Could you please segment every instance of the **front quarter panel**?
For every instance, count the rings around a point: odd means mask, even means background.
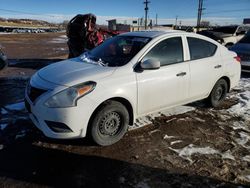
[[[133,71],[132,64],[128,63],[128,64],[122,67],[117,68],[115,72],[109,77],[107,77],[101,80],[96,81],[97,83],[96,87],[94,91],[87,95],[88,98],[95,102],[96,106],[95,109],[101,104],[105,101],[112,98],[123,98],[130,102],[131,105],[134,110],[134,114],[136,111],[137,95],[137,91],[135,74]]]

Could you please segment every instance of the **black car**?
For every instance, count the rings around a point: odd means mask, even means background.
[[[3,68],[7,67],[8,64],[7,57],[2,51],[0,47],[0,70],[5,69]]]
[[[248,32],[240,41],[230,48],[230,50],[231,50],[237,53],[237,54],[241,59],[242,72],[246,72],[250,73],[250,31],[248,31]]]

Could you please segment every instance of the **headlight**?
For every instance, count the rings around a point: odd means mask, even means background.
[[[59,108],[72,107],[77,105],[77,100],[82,97],[93,91],[97,83],[89,81],[91,82],[86,82],[82,84],[77,85],[66,89],[56,94],[50,98],[45,102],[45,106],[49,107],[50,108]]]

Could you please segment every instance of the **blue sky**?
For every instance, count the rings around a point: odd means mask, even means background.
[[[0,17],[15,18],[27,18],[42,19],[54,22],[60,22],[69,19],[75,15],[80,13],[82,14],[91,12],[98,16],[99,23],[105,23],[105,20],[115,17],[120,18],[139,18],[144,16],[144,9],[143,0],[108,0],[104,1],[98,0],[62,0],[58,1],[48,0],[0,0]],[[167,23],[174,22],[176,16],[178,16],[178,20],[185,24],[185,23],[194,24],[197,16],[198,0],[150,0],[149,9],[149,18],[155,19],[156,14],[158,14],[159,22],[162,23]],[[250,17],[250,0],[204,0],[204,12],[203,19],[211,22],[215,24],[218,23],[241,23],[243,18]]]

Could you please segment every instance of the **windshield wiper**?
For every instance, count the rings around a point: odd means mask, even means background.
[[[106,63],[100,58],[99,57],[98,61],[94,60],[94,59],[89,57],[89,56],[85,54],[81,56],[80,59],[85,62],[87,63],[98,64],[102,66],[108,66],[108,63]]]
[[[99,60],[96,62],[99,64],[106,67],[107,65],[108,67],[108,63],[105,63],[100,57]]]

